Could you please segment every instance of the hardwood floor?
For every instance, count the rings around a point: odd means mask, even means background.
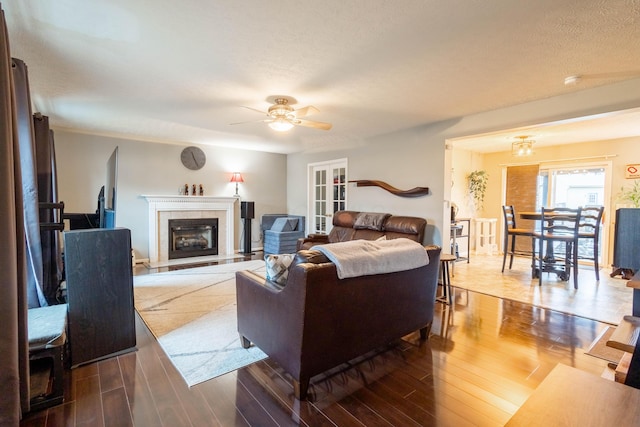
[[[77,368],[67,373],[65,404],[26,416],[20,426],[293,426],[418,426],[427,425],[450,426],[503,426],[557,363],[563,363],[599,376],[606,368],[607,361],[584,354],[590,344],[607,325],[599,322],[456,288],[454,306],[438,303],[430,339],[422,343],[414,333],[394,345],[362,357],[314,379],[310,391],[310,400],[301,402],[294,399],[291,381],[279,366],[267,359],[236,371],[188,388],[144,323],[137,317],[137,351]]]

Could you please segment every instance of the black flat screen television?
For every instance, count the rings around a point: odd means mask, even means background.
[[[103,193],[101,190],[101,196],[103,196],[103,203],[99,199],[100,227],[103,228],[115,228],[116,222],[117,181],[118,173],[118,147],[116,147],[107,162],[106,169],[106,182]],[[100,208],[100,204],[102,204],[102,209]]]

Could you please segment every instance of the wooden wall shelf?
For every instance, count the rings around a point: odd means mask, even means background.
[[[376,180],[351,180],[347,182],[356,183],[357,187],[363,187],[376,186],[381,188],[397,196],[404,197],[419,197],[424,196],[429,194],[429,187],[417,187],[407,190],[401,190],[394,187],[390,185],[385,182]]]

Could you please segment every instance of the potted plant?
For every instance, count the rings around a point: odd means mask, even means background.
[[[618,200],[626,202],[630,204],[635,208],[640,208],[640,180],[635,180],[634,184],[630,187],[622,187],[618,196]]]
[[[467,176],[469,187],[469,191],[473,198],[475,208],[478,210],[482,209],[488,180],[488,173],[484,170],[477,170],[472,172]]]

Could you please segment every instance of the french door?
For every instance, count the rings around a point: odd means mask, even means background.
[[[309,233],[326,234],[331,231],[333,213],[337,211],[346,209],[347,201],[347,159],[342,159],[326,162],[310,164],[309,167],[309,223]]]

